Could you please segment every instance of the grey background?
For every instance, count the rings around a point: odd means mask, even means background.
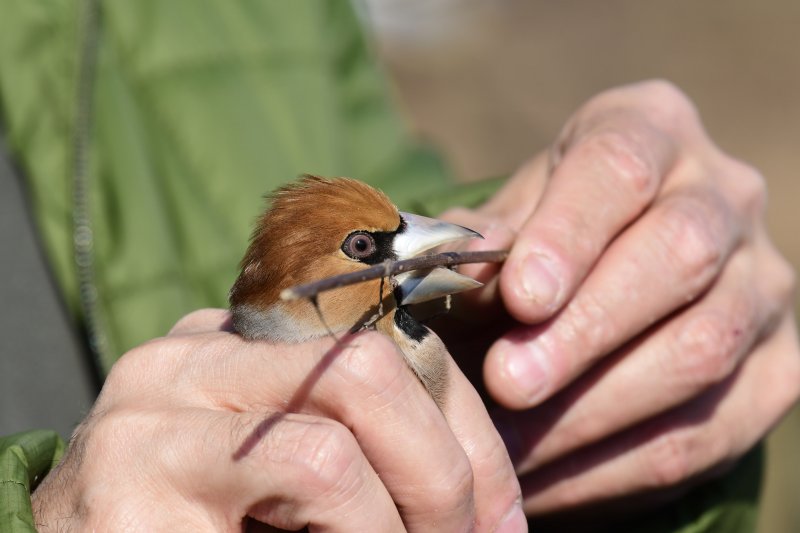
[[[92,372],[80,340],[74,333],[47,268],[28,211],[22,181],[9,160],[4,144],[0,138],[0,436],[35,428],[54,429],[67,438],[93,402],[95,386]]]

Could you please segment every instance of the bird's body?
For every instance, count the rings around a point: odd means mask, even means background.
[[[447,381],[448,355],[443,342],[429,329],[415,320],[405,306],[478,286],[478,282],[444,269],[400,275],[386,280],[374,280],[328,291],[316,296],[317,309],[306,300],[283,301],[279,296],[282,290],[328,277],[364,269],[387,260],[408,259],[444,242],[479,236],[475,232],[459,226],[400,212],[383,193],[361,182],[346,178],[328,179],[307,176],[278,190],[271,196],[271,206],[258,220],[250,246],[241,264],[242,270],[229,295],[234,327],[244,338],[296,343],[336,333],[371,327],[393,338],[409,365],[439,405],[443,405]]]

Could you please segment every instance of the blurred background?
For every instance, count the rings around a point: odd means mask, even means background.
[[[725,151],[758,167],[766,176],[770,191],[768,220],[774,240],[796,268],[800,263],[800,215],[795,205],[800,191],[800,2],[785,0],[706,2],[682,0],[639,2],[628,0],[546,2],[541,0],[365,0],[365,13],[376,34],[376,42],[412,127],[444,152],[457,175],[466,180],[507,174],[550,143],[568,116],[589,97],[609,87],[653,77],[668,79],[680,86],[695,102],[712,137]],[[765,533],[800,531],[800,409],[795,409],[769,437],[767,475],[759,531]]]

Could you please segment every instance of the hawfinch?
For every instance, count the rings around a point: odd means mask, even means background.
[[[390,260],[410,259],[446,242],[481,237],[472,230],[445,222],[399,211],[385,194],[361,182],[346,178],[327,179],[313,176],[305,176],[298,181],[280,188],[270,196],[270,207],[258,220],[250,245],[241,263],[241,273],[229,293],[234,329],[247,339],[263,339],[274,342],[297,343],[335,333],[371,328],[386,334],[397,344],[407,363],[439,406],[443,406],[447,385],[448,352],[439,337],[411,315],[406,306],[435,299],[480,286],[479,282],[445,268],[408,272],[382,280],[373,280],[320,293],[316,299],[317,309],[307,300],[284,301],[279,296],[284,289],[328,277],[355,271]]]

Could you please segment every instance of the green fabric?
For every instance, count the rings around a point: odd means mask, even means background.
[[[760,481],[763,475],[764,461],[763,443],[745,456],[730,473],[723,477],[704,484],[693,490],[676,503],[658,512],[653,513],[623,529],[632,533],[746,533],[756,531],[760,493]]]
[[[96,47],[90,50],[96,64],[91,90],[92,118],[88,157],[96,287],[108,345],[103,362],[106,370],[121,353],[148,339],[163,334],[181,315],[201,306],[223,306],[264,193],[302,173],[355,176],[384,189],[400,204],[440,188],[446,182],[437,158],[409,142],[391,107],[380,73],[368,55],[355,18],[346,2],[309,1],[287,2],[205,2],[200,10],[196,0],[100,1]],[[78,85],[80,5],[66,0],[10,3],[1,17],[0,110],[12,150],[31,181],[33,204],[57,276],[72,310],[79,310],[72,242],[72,153]]]
[[[454,204],[476,205],[495,189],[499,182],[449,188],[438,158],[409,140],[391,108],[383,78],[369,54],[348,2],[316,0],[218,2],[209,0],[3,0],[0,18],[0,122],[16,160],[28,179],[33,210],[52,266],[70,308],[77,317],[81,312],[78,277],[73,248],[73,194],[75,163],[86,157],[94,266],[94,287],[103,336],[108,340],[101,363],[106,371],[123,352],[148,339],[164,334],[181,315],[201,306],[224,306],[263,194],[301,173],[355,176],[385,190],[401,208],[434,214]],[[31,530],[29,493],[32,485],[59,457],[63,445],[52,432],[34,432],[0,440],[4,493],[0,505],[0,531]],[[698,531],[711,531],[707,511],[720,518],[735,516],[712,500],[699,499]],[[74,147],[82,137],[81,118],[89,118],[85,151]],[[673,506],[653,519],[672,528],[668,513],[682,506]],[[751,513],[755,503],[730,496],[730,501]],[[85,14],[96,5],[96,24],[87,24]],[[747,475],[743,486],[757,487],[758,476]],[[91,114],[81,113],[81,99],[87,99]],[[81,85],[81,71],[92,75]]]
[[[439,215],[448,208],[459,206],[459,207],[476,208],[486,202],[494,193],[498,191],[505,182],[505,178],[495,178],[467,184],[452,185],[424,197],[415,198],[408,202],[407,210],[419,214],[434,217]]]
[[[0,438],[0,531],[4,533],[9,532],[31,532],[35,531],[31,509],[30,494],[37,484],[59,461],[64,451],[64,443],[56,433],[52,431],[37,430]]]

